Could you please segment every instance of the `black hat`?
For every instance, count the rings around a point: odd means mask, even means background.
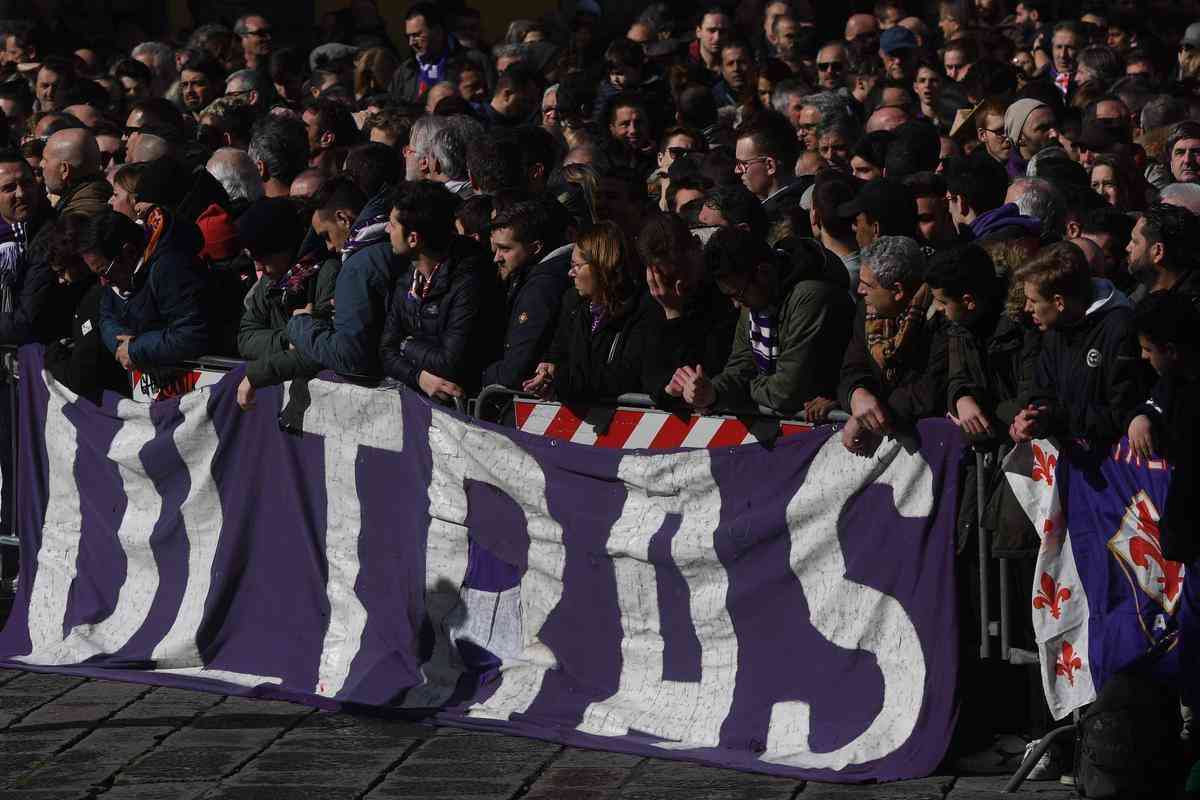
[[[271,255],[282,252],[295,253],[300,244],[302,228],[296,206],[286,197],[261,198],[251,204],[235,222],[240,241],[255,255]]]
[[[913,236],[916,232],[918,215],[916,201],[910,190],[899,180],[884,177],[867,182],[855,198],[840,205],[837,210],[839,218],[850,219],[863,212],[880,224],[880,235],[896,235]]]

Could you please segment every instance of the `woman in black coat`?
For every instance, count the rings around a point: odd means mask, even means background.
[[[611,399],[621,394],[641,391],[641,371],[650,307],[648,298],[636,290],[629,277],[630,248],[621,229],[613,222],[604,220],[579,236],[573,253],[570,274],[576,285],[565,294],[555,339],[545,361],[539,364],[534,376],[524,384],[525,391],[567,402]]]

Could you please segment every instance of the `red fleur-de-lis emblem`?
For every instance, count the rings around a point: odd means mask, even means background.
[[[1129,542],[1129,553],[1135,565],[1149,569],[1151,560],[1157,564],[1162,574],[1156,580],[1162,588],[1163,594],[1168,603],[1174,602],[1181,588],[1183,565],[1178,562],[1167,560],[1163,554],[1161,547],[1159,526],[1146,500],[1142,499],[1136,503],[1137,517],[1136,524],[1139,535]]]
[[[1035,462],[1031,477],[1035,481],[1043,481],[1047,483],[1047,486],[1052,488],[1054,484],[1054,475],[1057,461],[1057,457],[1052,454],[1048,454],[1039,446],[1035,443],[1033,447]]]
[[[1065,676],[1068,680],[1070,686],[1074,687],[1074,674],[1076,670],[1081,670],[1083,666],[1081,659],[1076,655],[1072,646],[1069,642],[1064,641],[1061,652],[1056,662],[1055,671],[1057,676]]]
[[[1061,604],[1071,598],[1072,594],[1069,588],[1058,585],[1048,573],[1043,572],[1040,581],[1041,587],[1033,600],[1034,609],[1048,609],[1053,618],[1059,619],[1061,615]]]

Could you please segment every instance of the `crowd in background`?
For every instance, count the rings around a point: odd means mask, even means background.
[[[378,7],[366,1],[325,17],[307,41],[278,41],[269,15],[252,12],[130,48],[56,35],[46,19],[0,20],[0,344],[44,343],[50,373],[90,402],[144,381],[165,397],[189,388],[181,362],[208,354],[246,359],[237,401],[250,409],[260,388],[332,370],[354,381],[395,380],[445,404],[493,385],[569,403],[598,402],[637,391],[671,412],[772,412],[822,421],[835,409],[850,414],[840,436],[850,452],[869,457],[883,435],[911,431],[918,419],[948,416],[982,449],[1056,435],[1109,443],[1127,434],[1136,453],[1168,453],[1177,477],[1161,529],[1165,556],[1191,564],[1198,552],[1190,521],[1200,271],[1200,10],[1194,3],[1021,0],[888,0],[848,3],[836,26],[809,0],[752,0],[734,5],[575,0],[540,19],[512,19],[501,42],[484,41],[479,10],[459,2],[417,3],[403,13],[404,42],[392,41]],[[1037,550],[1037,537],[1014,519],[1001,487],[979,532],[965,507],[958,546],[984,534],[1014,558]]]

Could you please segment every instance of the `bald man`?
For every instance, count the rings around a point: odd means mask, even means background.
[[[165,138],[152,134],[140,132],[136,139],[131,139],[132,143],[128,149],[126,163],[138,163],[152,161],[162,157],[174,155],[174,148]]]
[[[855,14],[850,16],[846,23],[844,37],[847,42],[852,42],[861,37],[865,38],[878,37],[879,32],[877,19],[872,14]]]
[[[892,106],[885,106],[877,109],[871,114],[867,121],[864,129],[867,134],[882,130],[892,131],[910,120],[910,115],[903,108]]]
[[[92,215],[106,208],[113,190],[102,173],[99,147],[93,134],[87,129],[73,128],[59,131],[51,136],[46,143],[43,154],[42,167],[45,185],[48,193],[59,197],[55,209],[61,214],[73,213]]]
[[[318,169],[306,169],[297,175],[290,184],[289,195],[295,198],[309,198],[316,194],[326,180],[326,175]]]

